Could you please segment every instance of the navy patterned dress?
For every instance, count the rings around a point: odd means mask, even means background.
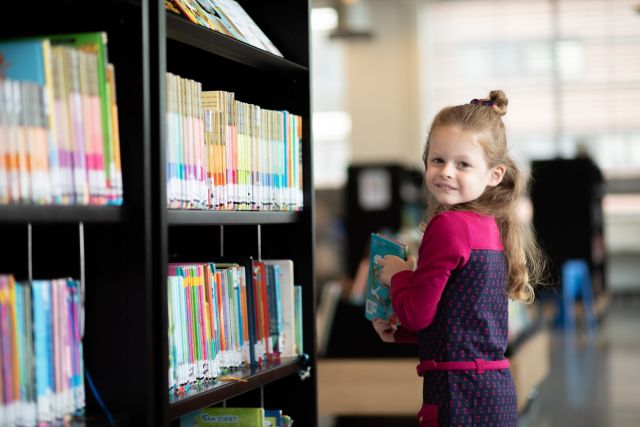
[[[406,341],[407,331],[413,331],[421,361],[452,362],[472,362],[477,359],[488,361],[503,361],[508,339],[508,299],[506,287],[507,269],[499,231],[494,218],[466,211],[447,211],[432,217],[422,241],[416,270],[400,272],[393,276],[391,284],[393,307],[402,324],[401,332],[396,335],[397,341]],[[424,372],[423,405],[419,413],[420,426],[517,426],[517,412],[515,388],[509,369],[487,370],[483,372],[471,370],[441,370]]]

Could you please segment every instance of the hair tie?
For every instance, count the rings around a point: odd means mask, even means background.
[[[470,102],[470,104],[480,105],[489,107],[493,107],[495,106],[495,102],[490,100],[482,99],[472,99]]]

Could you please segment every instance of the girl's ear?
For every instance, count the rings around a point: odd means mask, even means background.
[[[494,167],[490,170],[489,184],[487,185],[494,187],[498,185],[502,180],[506,171],[506,166],[502,164],[499,165]]]

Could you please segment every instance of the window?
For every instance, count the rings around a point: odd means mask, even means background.
[[[344,58],[344,46],[339,42],[330,40],[329,32],[337,27],[337,14],[334,8],[312,8],[312,55],[313,71],[312,75],[313,129],[314,151],[313,155],[314,169],[314,182],[316,188],[339,188],[345,184],[347,167],[350,159],[351,116],[345,111],[344,100],[345,87]]]
[[[465,102],[467,98],[480,97],[497,88],[503,89],[510,100],[509,113],[505,117],[510,143],[517,156],[526,159],[539,159],[557,156],[570,157],[575,154],[579,145],[585,146],[608,176],[617,176],[623,173],[640,176],[640,119],[637,113],[640,97],[640,17],[636,9],[638,0],[483,0],[431,1],[425,3],[420,20],[421,61],[425,66],[422,82],[425,116],[431,118],[442,106]]]

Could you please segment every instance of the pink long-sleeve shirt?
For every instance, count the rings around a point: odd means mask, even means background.
[[[394,335],[396,342],[416,342],[415,333],[429,326],[435,317],[442,294],[452,271],[465,266],[469,259],[472,249],[504,250],[495,218],[468,211],[445,211],[433,217],[429,223],[423,237],[419,250],[417,266],[415,271],[406,270],[396,273],[391,280],[391,295],[393,308],[402,325]]]

